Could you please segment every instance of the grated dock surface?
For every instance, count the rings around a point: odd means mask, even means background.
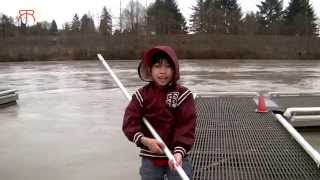
[[[190,157],[193,163],[193,180],[200,180],[272,180],[304,180],[320,180],[320,172],[315,163],[300,146],[281,125],[276,118],[271,112],[265,113],[255,113],[256,105],[251,97],[197,97],[196,103],[198,114],[196,133],[196,141],[191,153]]]

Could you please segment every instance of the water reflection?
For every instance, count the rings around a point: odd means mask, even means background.
[[[317,91],[320,87],[319,79],[320,73],[320,63],[317,61],[312,61],[258,60],[186,60],[181,62],[181,82],[194,91],[199,93],[203,92],[218,91],[313,91]],[[0,87],[19,89],[21,93],[48,91],[52,90],[75,89],[107,89],[116,87],[112,80],[102,66],[99,61],[65,61],[63,62],[44,62],[10,63],[0,63]],[[137,87],[143,84],[139,79],[136,70],[139,61],[109,61],[110,64],[116,73],[127,87]]]
[[[20,98],[16,106],[0,109],[0,162],[0,175],[9,179],[97,179],[139,179],[138,172],[139,161],[136,153],[137,149],[125,139],[121,131],[121,125],[123,110],[127,102],[100,62],[92,61],[35,62],[7,63],[0,63],[0,89],[19,89]],[[291,92],[320,91],[320,61],[250,60],[183,60],[181,64],[181,82],[196,93],[205,93],[215,91],[276,91]],[[110,65],[126,87],[132,92],[145,83],[140,81],[136,71],[139,61],[109,61]],[[306,138],[313,143],[320,151],[319,133],[305,132]],[[114,152],[121,152],[121,156],[115,156]],[[106,171],[106,169],[117,169],[117,171]]]

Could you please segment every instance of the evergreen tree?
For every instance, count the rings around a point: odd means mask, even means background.
[[[55,20],[54,19],[51,23],[49,30],[49,31],[51,34],[55,34],[59,32],[58,31],[57,25]]]
[[[164,9],[164,2],[160,0],[156,0],[153,4],[151,4],[147,10],[147,21],[148,29],[152,32],[159,34],[162,34],[167,33],[164,29],[166,24],[164,14],[166,13],[161,9]]]
[[[0,31],[2,38],[8,37],[10,36],[14,36],[16,32],[16,28],[14,24],[13,19],[12,17],[8,17],[7,15],[3,14],[0,19]]]
[[[181,33],[186,33],[187,28],[185,20],[178,7],[175,1],[176,0],[157,0],[151,5],[150,5],[147,11],[147,19],[148,29],[158,34],[162,34]]]
[[[216,32],[223,33],[224,31],[224,21],[225,23],[224,17],[225,13],[224,12],[221,4],[221,0],[206,0],[204,3],[204,8],[203,8],[205,16],[204,21],[204,26],[205,32],[212,33]]]
[[[261,5],[257,5],[258,9],[259,7],[258,15],[260,27],[261,28],[260,31],[261,33],[272,34],[279,34],[280,32],[280,28],[282,21],[283,9],[283,5],[282,7],[283,1],[281,0],[266,0],[262,2],[261,1]]]
[[[95,27],[94,22],[92,18],[93,17],[91,17],[86,14],[84,14],[81,19],[80,24],[80,32],[85,33],[94,33],[95,31]]]
[[[103,7],[102,12],[102,14],[100,18],[101,18],[100,21],[99,31],[102,35],[107,36],[111,35],[112,33],[112,19],[110,14],[107,10],[106,7]]]
[[[81,23],[77,14],[75,14],[72,21],[71,26],[71,31],[74,32],[80,32],[80,27]]]
[[[169,14],[171,14],[171,19],[173,20],[168,22],[169,24],[170,29],[171,29],[175,30],[172,32],[176,33],[183,32],[185,33],[187,30],[186,23],[185,19],[181,13],[180,10],[177,5],[175,1],[176,0],[165,0],[165,4],[168,10],[169,10]],[[168,16],[170,17],[170,15]]]
[[[51,26],[51,24],[46,21],[41,21],[43,22],[36,22],[38,23],[30,27],[29,28],[29,32],[34,35],[45,35],[49,34],[49,30]]]
[[[309,36],[313,36],[317,34],[317,29],[315,21],[316,21],[316,17],[314,11],[309,2],[309,0],[290,0],[289,5],[285,11],[284,22],[285,20],[285,28],[284,32],[287,34],[292,35]]]
[[[192,29],[198,32],[202,32],[231,34],[235,34],[239,33],[241,24],[241,10],[236,0],[198,0],[197,6],[194,9],[191,20],[192,24]]]

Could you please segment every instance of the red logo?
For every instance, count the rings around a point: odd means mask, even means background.
[[[21,22],[22,23],[26,25],[28,24],[28,17],[31,16],[33,20],[33,22],[35,22],[35,18],[34,16],[35,12],[34,10],[26,9],[24,10],[19,10],[19,19]]]

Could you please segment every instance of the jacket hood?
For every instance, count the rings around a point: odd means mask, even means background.
[[[170,57],[169,61],[171,61],[174,66],[173,68],[174,70],[174,74],[173,81],[174,83],[178,81],[180,77],[179,66],[177,56],[175,52],[171,47],[167,46],[156,46],[145,51],[144,54],[143,59],[140,63],[138,69],[139,77],[144,81],[151,82],[152,80],[150,69],[151,69],[151,60],[155,54],[159,52],[163,52],[168,55],[169,59]]]

